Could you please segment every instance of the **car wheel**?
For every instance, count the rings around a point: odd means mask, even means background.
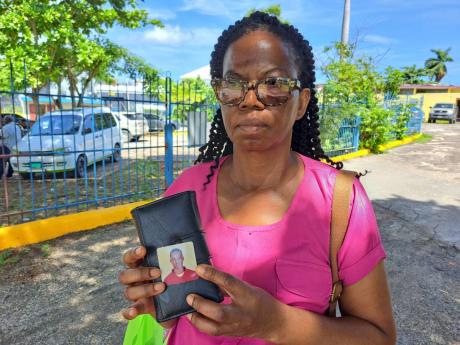
[[[121,148],[119,144],[115,144],[113,151],[112,158],[113,158],[113,162],[118,162],[121,158]]]
[[[81,178],[85,176],[87,168],[87,160],[85,155],[80,155],[77,159],[75,166],[74,175],[75,178]]]
[[[28,180],[33,179],[33,174],[29,173],[19,173],[23,180]]]
[[[129,142],[133,139],[132,138],[131,134],[129,130],[124,129],[123,131],[122,129],[122,138],[123,142]]]

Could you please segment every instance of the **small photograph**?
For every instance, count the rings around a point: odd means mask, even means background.
[[[195,271],[197,265],[193,243],[192,241],[163,247],[157,249],[157,253],[159,261],[159,265],[162,273],[161,278],[165,284],[170,285],[183,283],[195,280],[199,278]]]

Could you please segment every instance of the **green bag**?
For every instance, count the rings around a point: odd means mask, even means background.
[[[167,339],[163,342],[164,332],[164,328],[159,325],[153,317],[149,314],[143,314],[138,316],[134,319],[128,321],[128,325],[125,334],[124,338],[123,345],[167,345]]]

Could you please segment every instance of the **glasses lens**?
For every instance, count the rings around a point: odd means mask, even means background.
[[[259,84],[258,89],[258,93],[261,101],[267,105],[275,105],[285,103],[289,99],[290,91],[289,82],[287,79],[279,78],[269,78]]]
[[[218,99],[224,104],[236,104],[240,102],[243,97],[243,87],[241,83],[237,81],[222,80],[220,84],[216,89]]]

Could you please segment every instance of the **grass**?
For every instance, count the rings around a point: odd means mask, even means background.
[[[428,134],[422,133],[422,134],[419,138],[415,140],[415,143],[424,144],[432,140],[433,138],[433,136]]]
[[[12,250],[10,249],[0,252],[0,266],[4,266],[8,264],[13,264],[19,261],[20,257],[20,255],[19,255]]]

